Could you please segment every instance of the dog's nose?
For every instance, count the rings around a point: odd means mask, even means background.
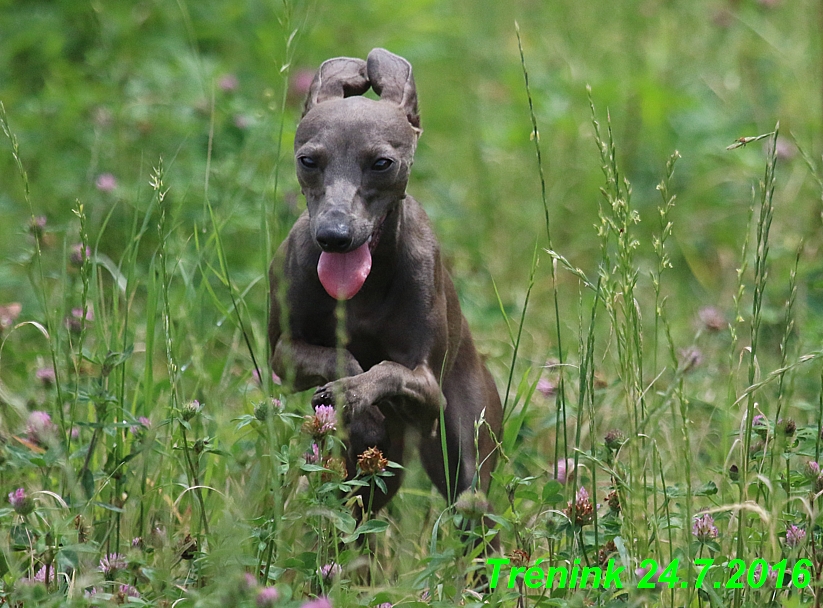
[[[331,224],[318,229],[316,235],[316,241],[324,251],[332,253],[339,253],[348,251],[352,243],[352,232],[350,227],[345,224]]]

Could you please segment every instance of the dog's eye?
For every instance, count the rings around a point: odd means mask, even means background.
[[[392,159],[384,158],[379,158],[372,164],[372,169],[376,171],[384,171],[391,167],[393,163]]]
[[[317,161],[312,158],[308,156],[299,156],[298,160],[302,166],[308,169],[317,169],[318,165]]]

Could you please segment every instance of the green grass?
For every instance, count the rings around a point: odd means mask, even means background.
[[[148,3],[0,2],[0,123],[0,491],[28,495],[0,506],[0,597],[11,605],[256,606],[266,585],[278,589],[277,606],[298,606],[318,595],[339,606],[747,606],[815,604],[822,567],[819,510],[823,479],[810,462],[820,461],[823,414],[823,247],[819,5],[813,2],[577,3],[357,2]],[[358,484],[381,484],[383,473],[344,483],[338,472],[340,437],[307,432],[308,395],[282,395],[267,371],[267,263],[304,205],[293,172],[290,148],[302,101],[296,82],[328,56],[364,56],[376,45],[406,56],[414,65],[424,128],[409,189],[432,216],[469,322],[507,403],[502,452],[489,496],[504,555],[528,565],[555,567],[612,558],[624,569],[624,592],[533,589],[507,578],[485,599],[470,589],[485,563],[465,547],[459,531],[472,508],[449,508],[411,457],[402,490],[388,508],[358,528],[346,496]],[[726,585],[739,560],[808,569],[814,582],[806,590]],[[635,589],[649,558],[692,582],[701,577],[703,587]],[[122,553],[124,567],[101,570],[102,557]],[[141,596],[127,599],[119,585],[132,585]],[[52,425],[30,418],[34,411],[49,413]],[[41,570],[49,583],[26,583]],[[323,578],[331,563],[342,571]]]

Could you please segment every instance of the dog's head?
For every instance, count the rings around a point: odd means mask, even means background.
[[[408,61],[383,49],[373,49],[366,60],[342,57],[327,60],[320,67],[312,82],[302,118],[295,135],[295,156],[298,179],[307,201],[312,237],[322,251],[317,272],[329,295],[347,300],[359,291],[371,267],[371,251],[376,245],[384,219],[403,200],[417,142],[420,133],[416,91],[411,66]],[[371,87],[381,98],[377,101],[361,96]]]

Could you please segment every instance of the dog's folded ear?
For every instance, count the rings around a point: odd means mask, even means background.
[[[372,88],[379,96],[381,100],[397,104],[403,109],[411,125],[419,129],[420,121],[418,109],[416,88],[413,77],[411,64],[405,59],[382,48],[375,48],[369,54],[367,60],[367,75]]]
[[[370,87],[366,62],[361,59],[344,57],[340,57],[327,60],[321,64],[312,82],[304,107],[303,116],[318,103],[332,99],[364,94]]]

